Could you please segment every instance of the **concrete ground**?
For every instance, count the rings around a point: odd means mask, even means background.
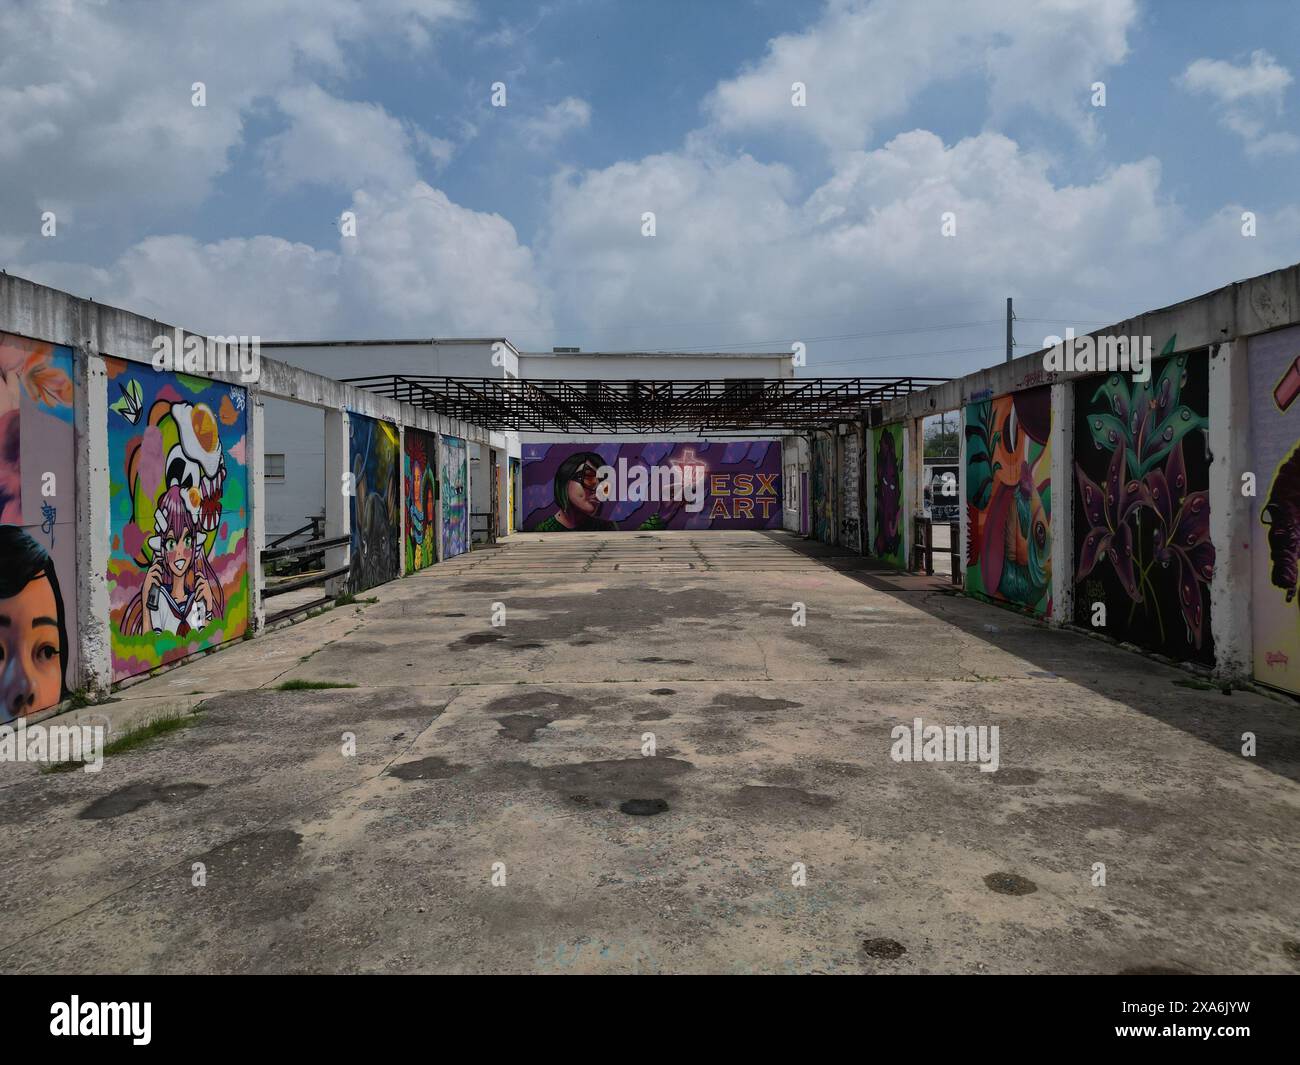
[[[32,765],[0,765],[0,893],[10,917],[0,935],[0,970],[8,972],[1071,972],[1294,972],[1300,969],[1300,722],[1296,704],[1240,691],[1203,690],[1185,673],[1100,641],[952,595],[944,579],[900,576],[782,533],[523,535],[367,593],[372,598],[231,648],[121,692],[121,702],[93,709],[121,721],[131,714],[203,702],[193,725],[106,760],[101,773],[39,773]],[[999,726],[1001,767],[893,761],[891,729],[919,717],[927,724]],[[276,690],[286,680],[352,683],[356,688]],[[1257,736],[1257,757],[1240,754],[1245,731]],[[806,626],[791,625],[794,603],[806,606]]]

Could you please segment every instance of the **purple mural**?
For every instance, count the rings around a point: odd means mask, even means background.
[[[781,527],[781,447],[778,441],[666,441],[630,443],[606,442],[523,445],[522,529],[527,532],[680,529],[775,529]]]

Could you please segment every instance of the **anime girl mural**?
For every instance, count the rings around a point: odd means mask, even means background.
[[[111,395],[118,397],[109,407],[111,546],[108,570],[111,609],[114,681],[136,675],[239,637],[247,630],[249,609],[247,570],[247,394],[236,386],[187,375],[156,371],[147,366],[105,357]]]
[[[140,591],[128,606],[123,621],[123,631],[128,635],[139,635],[146,632],[174,634],[181,637],[202,632],[212,620],[223,618],[225,605],[221,584],[207,558],[202,531],[196,525],[179,485],[172,484],[162,496],[154,517],[154,534],[146,541],[150,562]]]

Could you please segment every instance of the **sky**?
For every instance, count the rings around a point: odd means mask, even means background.
[[[788,350],[802,342],[810,376],[959,375],[1003,359],[1005,298],[1015,299],[1017,354],[1032,352],[1070,325],[1083,332],[1300,260],[1300,5],[1291,0],[710,0],[499,2],[457,0],[3,0],[0,28],[0,269],[201,332],[283,339],[505,336],[523,350]]]

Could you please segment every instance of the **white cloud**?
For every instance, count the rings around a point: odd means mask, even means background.
[[[1207,94],[1220,103],[1235,103],[1244,99],[1269,101],[1280,105],[1283,94],[1294,79],[1288,70],[1266,51],[1257,50],[1251,53],[1249,63],[1238,65],[1222,60],[1199,58],[1190,63],[1179,79],[1180,84],[1190,92]]]
[[[1247,155],[1252,158],[1295,154],[1300,148],[1300,138],[1290,132],[1269,130],[1266,118],[1282,114],[1285,91],[1294,80],[1289,70],[1263,49],[1251,53],[1249,62],[1236,65],[1223,60],[1200,58],[1189,64],[1177,82],[1187,92],[1210,97],[1218,115],[1220,124],[1242,138]]]
[[[1137,16],[1134,0],[1056,0],[1033,4],[990,0],[829,0],[824,16],[809,29],[770,40],[766,56],[735,78],[719,83],[705,105],[717,129],[727,134],[764,129],[810,134],[834,150],[852,150],[868,146],[878,125],[904,116],[917,95],[931,84],[974,73],[986,74],[991,86],[990,103],[995,113],[1026,107],[1062,120],[1089,139],[1094,135],[1088,87],[1127,55],[1126,35]],[[807,107],[792,107],[791,86],[795,81],[807,85]]]
[[[357,214],[357,238],[340,238],[338,249],[323,249],[270,236],[202,243],[188,236],[151,237],[133,246],[106,269],[55,262],[38,263],[21,271],[34,279],[206,333],[260,334],[263,338],[497,334],[507,322],[533,332],[551,327],[546,296],[537,278],[530,250],[520,245],[513,227],[498,215],[478,213],[451,203],[443,193],[420,181],[405,189],[356,193],[349,208]]]
[[[589,126],[592,109],[588,102],[580,98],[571,96],[547,107],[542,114],[525,120],[523,126],[525,139],[532,148],[549,148],[569,134]]]
[[[289,119],[288,129],[265,140],[259,150],[270,183],[281,190],[304,184],[317,184],[353,190],[361,187],[404,188],[417,181],[416,148],[436,161],[449,159],[452,145],[390,115],[380,105],[337,99],[313,84],[285,90],[276,97],[277,106]]]

